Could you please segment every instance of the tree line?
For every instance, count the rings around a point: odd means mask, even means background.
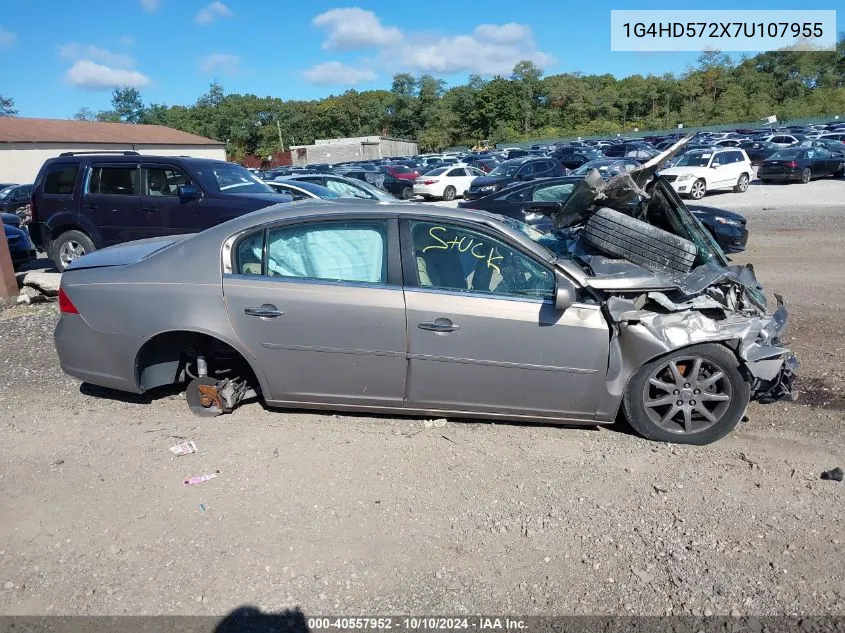
[[[471,145],[485,138],[493,142],[613,134],[623,131],[674,128],[681,122],[686,127],[757,120],[775,113],[781,119],[845,112],[845,37],[840,37],[835,52],[774,51],[734,61],[722,52],[706,52],[684,73],[615,78],[612,74],[586,75],[577,72],[544,76],[543,70],[529,60],[516,63],[510,76],[482,77],[470,74],[467,83],[448,88],[443,80],[427,75],[395,74],[390,90],[351,90],[319,100],[301,101],[249,94],[227,94],[217,81],[192,105],[145,104],[140,93],[131,87],[114,90],[111,110],[95,112],[83,107],[74,119],[158,124],[226,142],[230,155],[239,160],[250,153],[264,157],[295,144],[311,144],[315,139],[385,134],[417,141],[422,151],[436,151],[448,146]],[[4,105],[7,111],[15,108],[9,99]]]

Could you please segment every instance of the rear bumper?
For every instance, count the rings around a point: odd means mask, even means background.
[[[125,392],[141,393],[136,380],[135,361],[137,353],[143,341],[135,337],[101,332],[92,329],[81,315],[75,314],[62,314],[54,332],[54,342],[62,370],[67,374],[88,383]]]
[[[758,171],[757,177],[762,180],[783,181],[797,181],[801,180],[801,171],[792,171],[772,173],[762,172]]]

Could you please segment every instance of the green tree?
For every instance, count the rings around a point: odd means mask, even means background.
[[[523,124],[523,133],[528,134],[531,127],[531,120],[537,105],[536,102],[540,88],[540,79],[543,74],[543,70],[531,61],[524,60],[519,62],[513,67],[511,79],[518,83],[522,96]]]
[[[87,107],[82,106],[73,116],[72,119],[79,121],[97,121],[97,115],[94,111]]]
[[[14,100],[11,98],[7,98],[0,95],[0,116],[17,116],[18,112],[14,105]]]
[[[139,90],[126,86],[122,88],[115,88],[112,94],[112,114],[107,115],[109,119],[115,119],[118,121],[126,123],[140,123],[143,113],[144,107]]]

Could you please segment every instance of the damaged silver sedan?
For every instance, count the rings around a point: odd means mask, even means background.
[[[136,394],[174,383],[187,383],[187,403],[196,414],[216,417],[247,399],[261,397],[269,406],[596,425],[614,422],[623,415],[637,432],[653,440],[702,444],[721,438],[737,425],[751,400],[766,402],[794,399],[792,381],[797,361],[781,343],[787,320],[782,302],[771,316],[751,267],[731,267],[718,246],[655,171],[673,148],[640,169],[604,182],[588,175],[563,205],[548,205],[557,230],[543,234],[522,223],[489,214],[421,205],[310,201],[264,209],[194,235],[145,240],[98,251],[73,262],[63,276],[55,341],[63,371],[91,383]]]

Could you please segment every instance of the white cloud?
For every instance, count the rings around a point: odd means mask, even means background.
[[[66,73],[64,78],[66,82],[81,89],[93,91],[109,90],[118,87],[127,86],[137,88],[141,88],[150,84],[150,78],[140,72],[124,69],[114,68],[88,60],[80,60],[75,62]]]
[[[403,40],[402,33],[396,27],[384,27],[379,19],[373,12],[356,7],[349,8],[333,9],[316,16],[312,21],[313,26],[325,28],[328,33],[327,37],[322,46],[327,50],[353,50],[371,47],[383,47],[397,44]]]
[[[240,69],[241,58],[236,55],[224,53],[212,53],[200,59],[200,70],[204,73],[214,73],[226,75],[234,75],[238,73]]]
[[[143,9],[148,12],[154,12],[158,9],[160,4],[160,0],[140,0]]]
[[[382,50],[382,59],[386,66],[433,74],[474,73],[482,75],[509,74],[515,64],[522,60],[531,60],[543,68],[555,62],[551,55],[538,50],[529,26],[513,23],[500,25],[484,24],[475,28],[472,34],[433,37],[420,35],[408,38],[399,46]]]
[[[16,34],[7,30],[0,26],[0,48],[12,47],[16,43],[17,39]]]
[[[75,42],[62,45],[59,49],[59,57],[68,61],[74,61],[91,60],[113,68],[126,69],[132,69],[135,65],[135,60],[130,56],[125,54],[112,52],[108,50],[91,45],[85,45]]]
[[[371,69],[359,69],[348,66],[336,61],[332,61],[317,65],[304,71],[303,75],[306,80],[312,83],[322,85],[352,85],[362,83],[372,82],[376,79],[376,75]]]
[[[214,1],[199,11],[195,17],[195,21],[199,24],[210,24],[219,18],[223,18],[232,17],[233,13],[223,2],[218,1]]]

